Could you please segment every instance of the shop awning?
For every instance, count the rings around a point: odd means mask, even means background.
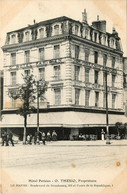
[[[74,128],[91,127],[95,127],[99,126],[101,127],[106,125],[106,116],[105,114],[97,113],[78,112],[71,111],[67,111],[63,112],[56,112],[40,113],[39,116],[39,121],[40,127],[65,127]],[[13,114],[5,114],[3,117],[1,124],[1,127],[23,127],[24,123],[23,117],[19,115]],[[123,115],[113,114],[109,114],[109,124],[110,126],[114,126],[116,122],[123,122],[123,123],[127,122],[127,117],[126,117]],[[30,117],[28,115],[27,126],[30,127],[36,127],[37,125],[37,114],[31,114]]]

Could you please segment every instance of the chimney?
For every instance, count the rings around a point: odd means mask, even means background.
[[[87,23],[87,13],[85,8],[83,13],[82,11],[82,21],[83,23]]]
[[[104,20],[99,20],[99,15],[97,15],[97,21],[93,21],[92,24],[93,27],[100,31],[104,32],[105,34],[106,30],[106,21]]]

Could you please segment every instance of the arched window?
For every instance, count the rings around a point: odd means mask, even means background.
[[[30,37],[30,35],[29,31],[26,31],[25,34],[25,40],[28,41],[29,41]]]

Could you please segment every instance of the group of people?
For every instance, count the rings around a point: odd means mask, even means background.
[[[5,146],[3,145],[8,146],[9,146],[9,143],[13,144],[11,145],[14,146],[13,135],[11,131],[8,132],[4,131],[6,132],[2,133],[2,146]]]
[[[40,141],[42,141],[43,145],[45,145],[45,141],[57,141],[57,134],[55,130],[51,133],[52,132],[48,131],[47,134],[43,131],[44,132],[38,131],[40,132],[35,132],[35,135],[33,136],[30,134],[27,135],[27,142],[28,144],[32,144],[33,141],[35,145],[36,144],[40,144]]]

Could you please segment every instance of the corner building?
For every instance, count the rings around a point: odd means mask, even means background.
[[[106,71],[108,76],[108,102],[109,124],[109,129],[110,133],[117,133],[114,127],[116,122],[123,120],[124,116],[123,103],[123,53],[121,47],[120,39],[115,29],[110,33],[106,32],[106,21],[102,21],[97,18],[97,21],[92,22],[92,25],[88,25],[86,10],[82,14],[82,22],[74,20],[65,16],[37,23],[34,21],[34,25],[28,25],[27,27],[7,33],[6,42],[4,46],[2,47],[4,55],[4,103],[2,127],[6,129],[11,128],[16,134],[23,135],[23,117],[16,115],[16,109],[20,106],[20,102],[12,100],[8,95],[8,90],[13,88],[15,90],[19,85],[23,83],[22,74],[26,74],[27,75],[33,73],[37,79],[43,79],[48,82],[48,89],[45,93],[46,100],[43,102],[40,98],[40,111],[39,109],[40,130],[51,131],[55,129],[58,135],[58,139],[72,139],[74,135],[77,135],[81,133],[87,135],[91,138],[95,135],[98,140],[101,136],[101,131],[102,127],[106,131],[106,106],[105,79]],[[37,111],[28,117],[27,132],[34,133],[37,126]],[[33,106],[37,107],[36,102]]]

